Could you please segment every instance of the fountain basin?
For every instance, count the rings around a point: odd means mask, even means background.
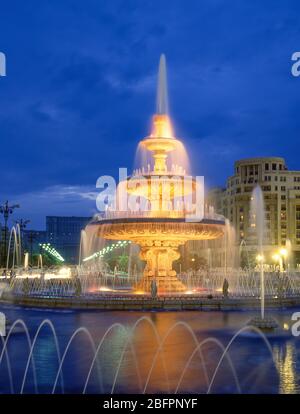
[[[121,218],[111,219],[102,219],[92,224],[99,226],[98,232],[98,236],[108,240],[129,240],[141,247],[140,258],[146,262],[142,280],[134,288],[141,292],[150,292],[151,288],[151,282],[155,280],[159,294],[168,293],[184,292],[188,289],[177,277],[175,270],[173,270],[172,263],[180,258],[179,246],[183,245],[189,240],[209,240],[221,237],[224,233],[224,221],[220,220],[205,219],[198,222],[186,221],[185,217],[159,217],[145,217]]]
[[[262,330],[263,331],[272,331],[278,328],[278,326],[279,326],[277,322],[274,318],[265,316],[263,319],[260,315],[259,317],[255,317],[251,319],[248,323],[248,325],[254,326]]]

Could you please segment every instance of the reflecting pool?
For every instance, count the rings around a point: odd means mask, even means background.
[[[299,339],[291,334],[291,315],[298,309],[276,310],[266,312],[279,322],[280,331],[264,336],[247,328],[238,334],[230,346],[226,348],[236,333],[247,324],[250,318],[258,314],[250,310],[219,312],[210,311],[170,312],[111,312],[24,308],[1,305],[0,310],[5,313],[10,326],[18,319],[22,319],[26,325],[16,324],[4,349],[2,343],[0,385],[1,393],[19,392],[28,393],[83,393],[131,393],[135,392],[158,393],[208,393],[298,393],[300,389],[300,374]],[[25,335],[27,326],[29,338]]]

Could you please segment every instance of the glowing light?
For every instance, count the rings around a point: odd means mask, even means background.
[[[280,259],[280,255],[276,253],[276,254],[273,255],[272,258],[275,262],[278,262]]]
[[[116,249],[124,247],[131,243],[131,241],[125,240],[123,241],[119,241],[116,243],[114,243],[110,246],[108,246],[97,252],[96,252],[89,256],[83,259],[83,263],[84,262],[94,259],[103,257],[106,253],[110,252]]]
[[[110,292],[114,290],[107,288],[109,287],[102,286],[104,287],[100,287],[99,290],[99,291],[104,292]]]
[[[158,114],[153,117],[153,128],[152,132],[151,137],[164,138],[172,138],[173,136],[173,132],[170,119],[168,115],[162,114]]]
[[[32,274],[26,273],[22,273],[24,274],[18,275],[15,277],[18,279],[37,279],[35,278],[39,279],[40,278],[40,274],[30,273]]]
[[[264,256],[260,254],[259,253],[256,257],[256,261],[260,263],[262,263],[264,260]]]
[[[280,255],[284,257],[287,257],[288,253],[287,249],[283,248],[281,248],[280,251]]]
[[[56,279],[67,279],[71,278],[71,268],[67,267],[61,267],[57,273],[45,273],[44,278],[45,280]]]
[[[46,252],[58,260],[58,261],[62,262],[66,261],[64,259],[57,250],[53,247],[52,247],[50,243],[40,243],[39,246]]]

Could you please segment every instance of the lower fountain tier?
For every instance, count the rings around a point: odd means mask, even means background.
[[[146,245],[148,240],[151,247],[153,242],[157,242],[156,246],[164,245],[165,239],[168,243],[174,241],[175,245],[183,244],[189,240],[212,240],[223,236],[224,232],[224,221],[210,220],[203,220],[198,222],[186,221],[181,218],[172,219],[156,218],[136,219],[120,219],[104,220],[93,224],[99,226],[98,236],[111,240],[129,240],[134,243]]]
[[[99,225],[98,236],[108,240],[129,240],[141,247],[140,258],[146,262],[143,277],[136,287],[138,291],[150,292],[151,281],[155,279],[158,290],[158,294],[183,292],[187,290],[184,284],[177,278],[175,270],[173,270],[172,265],[174,261],[180,259],[179,246],[190,240],[207,240],[219,238],[224,234],[224,222],[186,222],[182,220],[163,221],[156,219],[156,221],[152,220],[119,221],[102,222]]]
[[[157,287],[159,293],[184,292],[186,289],[185,285],[177,279],[176,273],[172,268],[173,261],[179,259],[180,255],[178,248],[174,246],[174,242],[170,240],[169,244],[165,239],[164,246],[159,247],[155,246],[155,242],[150,246],[141,245],[140,258],[146,262],[143,277],[137,286],[137,290],[148,292],[151,290],[151,281],[155,279]]]

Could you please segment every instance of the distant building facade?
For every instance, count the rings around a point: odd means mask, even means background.
[[[252,191],[256,185],[260,185],[264,195],[266,227],[266,233],[264,249],[270,262],[273,250],[290,244],[295,264],[300,264],[300,171],[289,171],[284,159],[279,157],[267,157],[265,158],[252,158],[236,161],[234,167],[234,174],[228,178],[226,188],[222,189],[218,188],[210,191],[207,196],[207,203],[213,205],[216,211],[230,220],[236,230],[236,244],[243,244],[250,253],[255,253],[256,237],[253,228],[253,218],[250,209]]]
[[[6,248],[7,250],[9,235],[9,230],[7,227],[5,230],[5,226],[3,226],[0,222],[0,267],[5,265],[6,252],[5,251],[5,234],[6,236]]]
[[[46,238],[48,243],[49,243],[60,253],[67,263],[77,263],[78,259],[80,242],[81,232],[85,227],[91,219],[91,217],[76,217],[72,216],[68,217],[62,216],[46,216]]]

